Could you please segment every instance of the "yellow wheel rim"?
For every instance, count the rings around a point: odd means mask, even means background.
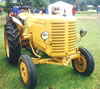
[[[28,73],[27,68],[24,62],[22,61],[20,64],[20,70],[22,79],[26,85],[28,82]]]
[[[85,71],[87,67],[87,62],[85,57],[81,52],[80,59],[75,59],[74,62],[75,67],[78,72],[85,72]]]
[[[5,32],[5,44],[7,57],[9,58],[9,49],[8,38],[7,34]]]

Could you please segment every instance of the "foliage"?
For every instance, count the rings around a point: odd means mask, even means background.
[[[10,3],[10,0],[6,0],[6,7],[9,7]]]
[[[16,5],[20,6],[18,5],[20,5],[19,1],[18,3],[11,3],[10,0],[6,0],[6,8],[11,8]]]
[[[39,9],[44,6],[45,7],[49,6],[48,5],[48,4],[53,3],[59,1],[59,0],[18,0],[18,3],[14,4],[16,3],[10,3],[10,0],[6,0],[6,6],[7,8],[12,7],[15,5],[20,5],[27,4],[27,1],[30,1],[30,3],[33,9],[34,8],[38,8]],[[78,6],[76,7],[80,6],[80,10],[85,11],[83,10],[87,10],[87,6],[88,4],[92,4],[96,6],[99,5],[100,5],[100,0],[61,0],[62,1],[73,4],[76,4]],[[78,11],[78,7],[77,9]]]
[[[87,9],[87,2],[85,0],[81,2],[80,5],[80,10],[82,11],[86,11]]]
[[[100,5],[100,0],[91,0],[91,3],[96,6],[99,5]]]
[[[26,5],[27,4],[32,6],[32,8],[38,8],[39,9],[43,7],[43,6],[46,7],[47,7],[50,2],[50,0],[29,0],[31,1],[27,0],[18,0],[18,2],[16,3],[10,3],[10,0],[6,0],[6,6],[7,8],[11,8],[15,5],[19,5],[17,6],[22,5]]]
[[[32,7],[34,8],[38,8],[39,9],[43,7],[47,7],[50,2],[49,0],[31,0],[32,2]]]
[[[87,0],[75,0],[76,8],[76,9],[80,11],[80,10],[83,11],[87,10]]]
[[[74,3],[75,1],[76,0],[60,0],[63,1],[69,3]],[[61,1],[59,0],[50,0],[51,3],[55,3],[53,2]]]

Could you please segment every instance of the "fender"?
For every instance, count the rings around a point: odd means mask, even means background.
[[[14,17],[12,17],[13,22],[17,24],[22,27],[23,26],[21,21],[18,19]]]

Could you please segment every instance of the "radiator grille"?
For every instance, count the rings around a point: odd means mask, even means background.
[[[65,51],[65,34],[66,36],[65,31],[65,23],[61,22],[63,23],[51,23],[52,30],[51,34],[52,32],[51,36],[52,35],[51,37],[52,41],[52,53],[64,53]]]
[[[69,22],[68,25],[68,52],[74,51],[76,47],[76,23],[74,22]]]

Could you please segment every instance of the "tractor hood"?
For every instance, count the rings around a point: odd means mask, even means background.
[[[19,14],[19,17],[24,20],[26,20],[28,18],[33,18],[47,20],[54,20],[52,19],[57,20],[72,20],[77,18],[74,16],[69,16],[55,15],[50,15],[42,14],[44,15],[38,14],[30,14],[26,12]]]
[[[68,16],[64,17],[66,16],[56,15],[31,15],[32,18],[35,18],[48,20],[55,20],[53,19],[58,20],[67,20],[76,19],[76,17],[74,16],[70,16],[66,17]]]
[[[72,54],[76,52],[75,49],[76,51],[76,38],[77,40],[76,35],[76,18],[74,16],[66,17],[58,15],[30,15],[28,18],[27,16],[26,23],[28,30],[28,32],[32,34],[33,43],[32,41],[34,48],[38,49],[36,48],[40,49],[40,51],[44,52],[50,56],[55,57],[64,57],[64,56]],[[70,39],[72,39],[71,43],[70,40]]]

